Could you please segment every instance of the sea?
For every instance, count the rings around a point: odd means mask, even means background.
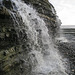
[[[75,42],[75,25],[61,25],[60,28],[60,36],[59,40],[62,42]]]

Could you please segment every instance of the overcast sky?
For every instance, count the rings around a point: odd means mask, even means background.
[[[62,25],[75,25],[75,0],[48,0],[51,1],[49,2],[53,4],[57,12],[57,14],[61,20],[62,21]]]

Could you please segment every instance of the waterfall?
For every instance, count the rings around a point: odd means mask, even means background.
[[[16,21],[18,25],[16,25],[18,26],[14,25],[16,30],[18,27],[22,33],[22,37],[23,35],[24,33],[21,28],[23,27],[23,28],[26,32],[30,48],[31,49],[29,53],[28,51],[28,56],[27,56],[29,59],[29,63],[31,66],[31,70],[29,75],[66,75],[68,74],[64,71],[66,70],[63,60],[62,62],[62,58],[61,56],[56,48],[54,48],[54,44],[53,44],[51,36],[48,33],[48,28],[47,28],[45,23],[43,19],[38,16],[38,14],[35,9],[34,9],[30,6],[25,4],[22,0],[12,0],[12,5],[13,3],[16,5],[13,5],[13,9],[15,9],[15,6],[17,11],[18,16],[20,16],[23,22],[23,24],[20,24],[18,20],[17,21],[15,14],[14,16],[14,12],[12,13],[14,18],[13,17],[14,21]],[[21,37],[21,38],[18,39],[22,39],[21,43],[22,45],[25,40]],[[17,30],[18,36],[19,38],[20,36],[20,35]],[[27,75],[29,74],[25,74],[23,75]],[[25,46],[25,43],[24,44]]]

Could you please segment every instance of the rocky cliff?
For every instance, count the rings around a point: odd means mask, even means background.
[[[27,41],[24,43],[27,45],[23,46],[24,45],[20,44],[20,41],[18,39],[17,33],[14,27],[14,23],[12,18],[10,12],[15,12],[16,14],[16,7],[14,11],[13,8],[11,0],[1,0],[0,3],[0,75],[21,75],[25,73],[26,75],[30,75],[29,74],[25,72],[29,72],[31,69],[30,65],[28,65],[28,64],[29,63],[24,61],[24,57],[28,56],[27,55],[27,53],[29,49],[29,43],[28,45]],[[47,1],[49,0],[24,0],[25,3],[32,6],[39,14],[40,17],[43,18],[47,26],[49,31],[48,31],[51,36],[52,36],[53,40],[54,38],[57,34],[59,28],[60,22],[57,20],[60,20],[56,18],[58,18],[56,14],[56,12],[52,4]],[[23,35],[25,35],[25,39],[27,40],[26,34]],[[21,18],[20,17],[16,17],[20,19],[17,20],[21,20]],[[24,64],[24,62],[27,64],[27,65]],[[25,50],[24,52],[23,47]],[[23,67],[24,66],[26,67]]]

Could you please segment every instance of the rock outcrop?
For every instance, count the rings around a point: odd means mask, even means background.
[[[25,57],[26,57],[29,47],[29,44],[28,43],[24,43],[26,44],[26,47],[24,46],[25,51],[21,49],[24,47],[20,44],[20,43],[18,39],[17,32],[15,31],[14,24],[13,20],[11,16],[10,11],[15,12],[15,10],[13,10],[13,6],[12,5],[11,0],[4,0],[0,1],[0,75],[21,75],[26,73],[26,75],[27,75],[29,74],[25,72],[27,72],[31,69],[30,66],[31,65],[28,65],[28,62],[26,62],[22,59]],[[39,16],[43,18],[46,23],[47,26],[49,30],[49,34],[53,36],[51,37],[54,38],[57,34],[59,28],[59,24],[61,24],[57,21],[57,17],[56,12],[52,4],[49,3],[48,0],[24,0],[25,3],[29,5],[33,6],[34,10],[35,8],[36,10],[39,14]],[[24,65],[24,61],[25,62],[27,65]],[[27,37],[25,35],[25,37],[27,41]],[[24,66],[26,67],[23,67]]]

